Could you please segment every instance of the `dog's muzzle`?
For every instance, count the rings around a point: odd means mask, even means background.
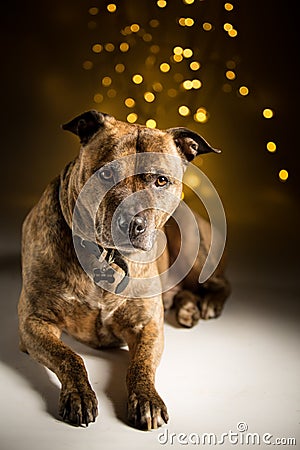
[[[148,227],[147,220],[144,216],[138,214],[133,217],[125,213],[121,213],[117,219],[117,225],[120,242],[123,240],[127,241],[128,245],[133,247],[139,249],[147,251],[151,249],[153,244],[153,233],[150,232]]]

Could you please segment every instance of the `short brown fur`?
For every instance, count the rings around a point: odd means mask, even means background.
[[[64,331],[90,347],[99,348],[128,344],[130,359],[127,375],[128,401],[128,419],[134,426],[144,429],[156,428],[169,421],[165,404],[155,389],[155,372],[163,350],[163,331],[164,309],[175,308],[178,321],[183,326],[191,327],[201,318],[206,319],[219,316],[230,290],[222,262],[209,280],[202,287],[198,283],[198,277],[207,255],[210,241],[210,228],[205,221],[197,216],[201,237],[200,253],[195,265],[183,281],[171,291],[151,298],[143,297],[132,299],[116,295],[101,288],[86,274],[79,263],[74,249],[72,237],[72,215],[79,193],[90,176],[106,163],[126,155],[141,152],[151,152],[164,153],[181,157],[183,167],[196,147],[191,148],[191,140],[202,148],[202,153],[210,150],[197,134],[186,129],[154,130],[118,121],[110,116],[92,111],[79,116],[64,127],[80,137],[82,145],[79,156],[66,167],[47,187],[37,205],[31,210],[23,224],[22,251],[23,285],[18,308],[19,318],[20,348],[37,361],[52,370],[61,382],[59,413],[66,422],[79,426],[95,421],[97,414],[97,400],[89,382],[83,359],[59,339]],[[154,262],[147,266],[128,261],[129,273],[137,277],[154,276],[170,265],[177,255],[180,238],[176,225],[171,217],[165,229],[168,239],[168,247],[158,263]],[[99,244],[106,248],[110,246],[109,224],[115,207],[125,194],[137,189],[132,181],[125,180],[124,184],[114,190],[114,199],[110,198],[99,213]],[[148,212],[147,220],[155,228],[163,228],[168,217],[154,213],[154,209]],[[179,182],[173,185],[174,193],[180,198],[181,186]]]

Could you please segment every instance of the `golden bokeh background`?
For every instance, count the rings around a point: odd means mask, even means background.
[[[298,185],[296,168],[298,160],[296,125],[298,106],[296,100],[298,78],[295,70],[296,48],[294,18],[286,6],[269,1],[229,2],[218,0],[149,0],[142,2],[131,0],[106,1],[102,0],[53,1],[48,5],[34,0],[28,3],[18,1],[5,3],[1,30],[3,47],[1,75],[2,81],[2,162],[1,188],[2,208],[5,218],[17,214],[17,225],[32,205],[36,202],[45,186],[77,152],[79,147],[76,138],[60,130],[60,125],[84,110],[94,108],[114,115],[119,119],[161,128],[187,126],[202,134],[213,146],[222,149],[221,155],[205,155],[195,161],[215,185],[224,204],[229,225],[234,232],[257,226],[269,234],[271,229],[278,231],[293,220]],[[186,189],[185,200],[195,206],[191,193]]]

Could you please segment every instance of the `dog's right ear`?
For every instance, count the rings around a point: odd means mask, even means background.
[[[80,138],[80,142],[84,145],[86,145],[92,137],[103,125],[105,121],[106,113],[101,113],[95,110],[90,110],[76,117],[69,122],[62,125],[62,129],[69,131],[75,134]]]
[[[211,152],[219,153],[222,151],[212,147],[202,136],[195,132],[187,128],[183,127],[176,127],[165,130],[170,134],[171,134],[177,146],[181,151],[189,162],[193,160],[198,155]]]

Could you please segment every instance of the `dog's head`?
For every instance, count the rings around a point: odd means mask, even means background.
[[[94,175],[104,194],[102,197],[95,216],[96,239],[100,245],[106,248],[118,248],[124,251],[131,251],[135,249],[150,250],[153,244],[156,230],[162,227],[180,202],[182,190],[182,177],[187,164],[200,154],[215,151],[198,133],[182,127],[172,128],[166,130],[152,129],[139,125],[122,122],[109,115],[92,110],[84,113],[63,125],[63,129],[70,131],[79,137],[82,145],[76,168],[76,181],[74,178],[72,190],[77,196],[87,181]]]

